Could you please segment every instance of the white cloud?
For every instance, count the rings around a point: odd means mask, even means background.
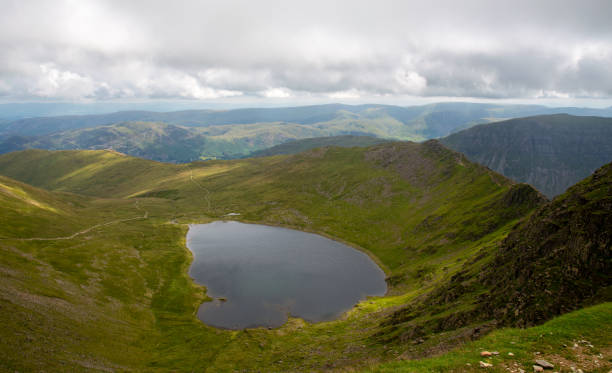
[[[353,89],[349,90],[342,91],[332,92],[326,95],[332,99],[357,99],[361,97],[361,94],[356,90]]]
[[[427,85],[427,80],[416,72],[414,71],[406,71],[401,69],[396,72],[395,76],[397,81],[400,85],[402,93],[417,94],[423,92]]]
[[[518,0],[511,2],[438,0],[430,2],[390,0],[354,0],[294,2],[232,0],[223,2],[186,0],[171,4],[162,0],[59,0],[51,2],[40,0],[4,0],[0,14],[0,89],[7,98],[95,99],[148,98],[227,99],[238,96],[265,99],[300,99],[304,97],[351,99],[369,97],[434,96],[482,98],[585,97],[612,98],[612,25],[609,21],[612,5],[608,0],[575,1],[571,0]]]
[[[96,84],[91,78],[69,71],[57,69],[53,64],[43,64],[39,66],[40,68],[40,74],[36,82],[31,88],[30,92],[34,95],[40,97],[57,97],[77,99],[89,97],[93,96],[96,89]]]
[[[288,89],[280,87],[281,88],[270,88],[261,92],[261,96],[268,98],[288,98],[292,96],[292,94]]]

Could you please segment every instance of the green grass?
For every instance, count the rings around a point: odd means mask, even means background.
[[[248,157],[259,157],[289,154],[295,154],[316,148],[328,146],[355,147],[366,147],[375,145],[390,141],[385,139],[366,136],[354,136],[347,135],[343,136],[337,136],[310,138],[290,141],[265,149],[253,152]]]
[[[372,148],[313,150],[299,155],[240,160],[198,162],[186,165],[172,165],[137,159],[106,151],[28,151],[0,156],[0,173],[21,181],[0,178],[5,190],[19,188],[22,192],[0,193],[2,200],[0,239],[0,312],[7,325],[0,334],[0,370],[37,371],[125,370],[146,371],[234,371],[235,367],[248,371],[314,371],[363,367],[407,356],[425,355],[434,342],[450,348],[461,342],[463,329],[432,336],[424,345],[400,344],[387,345],[374,335],[386,331],[380,324],[393,310],[437,287],[480,252],[491,253],[514,224],[531,209],[518,205],[509,212],[499,206],[513,187],[511,182],[435,144],[387,144]],[[195,316],[199,304],[206,299],[205,289],[193,283],[186,273],[192,256],[185,246],[186,224],[221,219],[229,212],[240,212],[240,220],[291,227],[334,237],[369,253],[394,280],[388,296],[364,300],[337,321],[313,324],[294,319],[276,330],[223,331],[205,326]],[[66,240],[23,241],[18,238],[64,237],[98,224],[106,224]],[[50,190],[36,189],[21,182]]]
[[[600,368],[591,366],[593,359],[598,359],[597,355],[605,350],[609,351],[612,346],[612,329],[608,326],[612,325],[612,303],[605,303],[567,314],[554,319],[540,326],[524,329],[504,328],[493,332],[485,337],[474,342],[470,342],[452,351],[433,358],[388,363],[366,370],[370,372],[415,372],[484,371],[479,366],[479,360],[491,363],[495,366],[487,371],[506,372],[508,368],[523,368],[526,372],[533,371],[534,359],[544,359],[554,364],[557,370],[568,372],[572,366],[587,371],[608,372],[611,366],[610,353],[606,354],[608,360],[599,358]],[[500,354],[491,358],[480,357],[480,351],[496,351]],[[589,347],[587,343],[578,341],[587,341],[594,347]],[[508,356],[509,351],[515,356]],[[580,346],[575,349],[574,344]],[[585,356],[588,361],[585,365]]]

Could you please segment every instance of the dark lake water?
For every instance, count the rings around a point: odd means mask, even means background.
[[[187,237],[187,245],[194,255],[194,260],[189,273],[195,281],[207,287],[209,296],[215,298],[224,297],[226,301],[203,302],[198,312],[198,318],[208,325],[222,328],[235,329],[264,326],[276,327],[282,325],[287,319],[288,314],[313,322],[325,321],[334,319],[366,297],[384,295],[386,291],[385,273],[365,254],[351,247],[318,235],[279,227],[218,221],[208,224],[191,225]]]

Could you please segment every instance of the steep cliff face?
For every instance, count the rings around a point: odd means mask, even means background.
[[[594,170],[612,160],[612,119],[608,118],[574,116],[563,114],[557,114],[515,119],[473,127],[442,139],[443,143],[453,149],[463,153],[470,159],[486,166],[516,181],[529,183],[549,197],[553,197],[562,193],[570,186],[591,174]]]
[[[612,281],[612,163],[598,170],[589,178],[571,188],[564,194],[538,210],[527,220],[518,227],[505,239],[495,257],[480,281],[491,290],[481,298],[481,310],[487,310],[491,317],[508,324],[526,326],[540,323],[552,317],[609,297]]]
[[[541,206],[533,214],[516,225],[504,240],[496,246],[483,248],[445,283],[427,295],[393,312],[382,324],[386,328],[376,336],[388,341],[413,339],[428,333],[454,329],[469,325],[498,325],[527,326],[539,324],[555,316],[592,304],[612,300],[612,162],[550,202],[542,204],[542,196],[526,184],[515,185],[500,202],[509,206]],[[474,328],[476,337],[482,327]]]

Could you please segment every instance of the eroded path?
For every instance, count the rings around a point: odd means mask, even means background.
[[[193,171],[194,170],[190,169],[190,180],[201,189],[205,191],[205,193],[204,197],[207,203],[208,208],[209,212],[211,209],[211,205],[210,196],[211,192],[194,179],[193,175]]]
[[[107,222],[94,225],[73,234],[69,236],[46,238],[46,237],[18,238],[4,238],[0,239],[1,240],[7,240],[30,241],[41,241],[64,240],[69,240],[98,228],[114,224],[135,220],[148,219],[148,211],[144,210],[143,216],[140,216],[131,218],[119,219]],[[141,210],[139,206],[138,202],[136,202],[136,209]]]

